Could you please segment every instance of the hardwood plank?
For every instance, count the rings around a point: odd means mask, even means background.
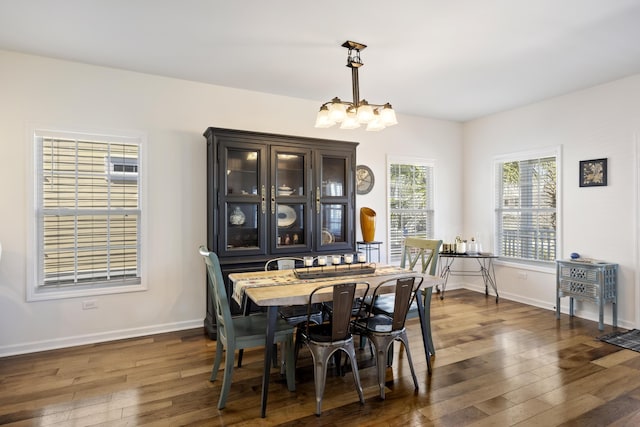
[[[298,363],[296,392],[289,392],[277,368],[272,371],[267,418],[260,418],[260,401],[263,348],[246,350],[241,369],[236,368],[227,407],[220,411],[217,407],[223,372],[214,383],[208,381],[217,343],[206,338],[203,329],[197,329],[4,358],[0,359],[0,424],[15,426],[52,425],[157,426],[178,425],[291,426],[304,425],[415,426],[601,425],[623,426],[640,425],[640,354],[598,341],[596,337],[611,330],[598,331],[596,322],[564,316],[558,322],[553,312],[503,299],[496,305],[494,298],[466,290],[448,291],[444,300],[434,297],[431,305],[433,334],[437,351],[432,375],[428,375],[418,320],[413,318],[407,322],[411,350],[419,382],[419,391],[414,390],[405,350],[399,345],[394,346],[394,365],[386,370],[386,400],[379,399],[375,363],[366,348],[357,354],[366,403],[360,406],[350,371],[341,377],[329,370],[321,417],[315,417],[315,394],[310,352],[303,348]]]

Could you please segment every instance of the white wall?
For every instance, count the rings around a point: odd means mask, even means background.
[[[399,115],[400,125],[376,133],[313,128],[315,115],[322,100],[311,101],[270,95],[8,52],[0,51],[0,191],[1,201],[0,240],[3,250],[0,266],[0,356],[202,325],[205,313],[204,266],[197,252],[198,245],[206,243],[205,178],[206,174],[204,129],[211,126],[334,139],[359,141],[358,163],[370,165],[378,179],[372,192],[357,199],[357,207],[370,206],[378,212],[376,239],[386,235],[386,224],[384,175],[386,154],[399,153],[436,160],[437,166],[437,228],[445,230],[462,228],[461,201],[461,124]],[[26,136],[30,124],[47,124],[60,126],[134,130],[147,133],[147,188],[148,234],[143,256],[146,261],[145,278],[149,291],[96,297],[98,309],[82,310],[82,299],[26,302],[27,271],[32,254],[27,253],[28,224],[33,215],[28,210],[28,155],[32,141]]]
[[[464,228],[468,234],[480,229],[488,235],[493,228],[493,158],[498,155],[555,146],[562,146],[561,204],[562,210],[559,258],[567,258],[571,252],[578,252],[583,256],[619,263],[618,313],[620,326],[634,327],[637,318],[636,271],[637,208],[636,203],[636,140],[640,127],[640,74],[624,79],[469,122],[464,125],[463,141],[464,165]],[[551,309],[555,306],[555,271],[544,272],[516,269],[500,265],[496,270],[498,284],[502,296]],[[580,188],[578,184],[578,161],[597,158],[608,158],[608,187]],[[596,305],[585,303],[577,303],[577,315],[597,320]],[[611,323],[611,305],[605,307],[605,323]],[[568,298],[562,301],[563,312],[568,312]]]

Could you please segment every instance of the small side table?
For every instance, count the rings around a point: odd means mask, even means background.
[[[618,264],[599,262],[590,262],[566,260],[557,260],[557,267],[556,318],[560,319],[560,298],[566,296],[570,298],[569,305],[569,315],[574,316],[574,298],[593,302],[598,305],[599,313],[599,330],[604,330],[603,317],[603,307],[606,302],[612,302],[612,312],[613,326],[617,328],[617,278]]]
[[[366,254],[367,262],[372,262],[371,255],[372,251],[377,252],[377,259],[380,263],[380,245],[384,242],[378,241],[365,242],[363,241],[357,241],[357,250],[359,251],[364,250],[365,254]]]
[[[493,260],[499,257],[490,253],[465,254],[449,253],[442,252],[438,255],[442,261],[440,265],[440,276],[445,280],[440,295],[440,300],[444,299],[444,294],[447,282],[450,275],[457,276],[481,276],[485,285],[485,296],[489,295],[488,289],[490,285],[496,296],[496,304],[499,300],[497,284],[493,263]],[[479,270],[454,270],[450,268],[456,259],[475,259],[479,265]]]

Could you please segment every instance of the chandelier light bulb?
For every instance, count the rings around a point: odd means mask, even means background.
[[[340,127],[342,129],[355,129],[361,126],[354,111],[350,111],[352,112],[347,112],[346,116],[342,123]]]
[[[337,102],[333,102],[328,106],[329,112],[329,116],[330,120],[336,123],[341,123],[345,119],[347,114],[346,111],[346,106],[338,100]]]
[[[376,111],[374,114],[372,119],[368,122],[366,130],[369,131],[379,131],[385,128],[385,126],[379,113]]]
[[[326,105],[323,105],[320,109],[317,115],[315,125],[316,128],[327,128],[332,126],[336,123],[330,119],[329,111]]]
[[[397,120],[396,117],[395,112],[389,103],[386,103],[383,107],[379,112],[382,123],[387,127],[397,124]]]
[[[368,124],[374,117],[374,111],[372,106],[368,104],[366,100],[363,100],[361,104],[357,109],[357,117],[359,122],[363,124]]]

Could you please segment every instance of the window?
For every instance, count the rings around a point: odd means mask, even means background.
[[[389,217],[389,248],[390,254],[389,259],[390,263],[400,262],[402,254],[402,246],[404,238],[408,236],[414,237],[433,238],[434,220],[433,187],[433,176],[434,170],[433,163],[416,159],[389,158],[388,163],[389,191],[388,201]]]
[[[558,150],[550,152],[537,153],[516,157],[499,159],[496,163],[496,247],[497,255],[517,261],[534,262],[554,262],[556,257],[557,247],[557,177]]]
[[[138,136],[93,134],[42,130],[35,130],[35,230],[36,260],[35,285],[30,287],[29,298],[33,300],[118,292],[141,289],[141,192],[140,165],[142,138]]]

